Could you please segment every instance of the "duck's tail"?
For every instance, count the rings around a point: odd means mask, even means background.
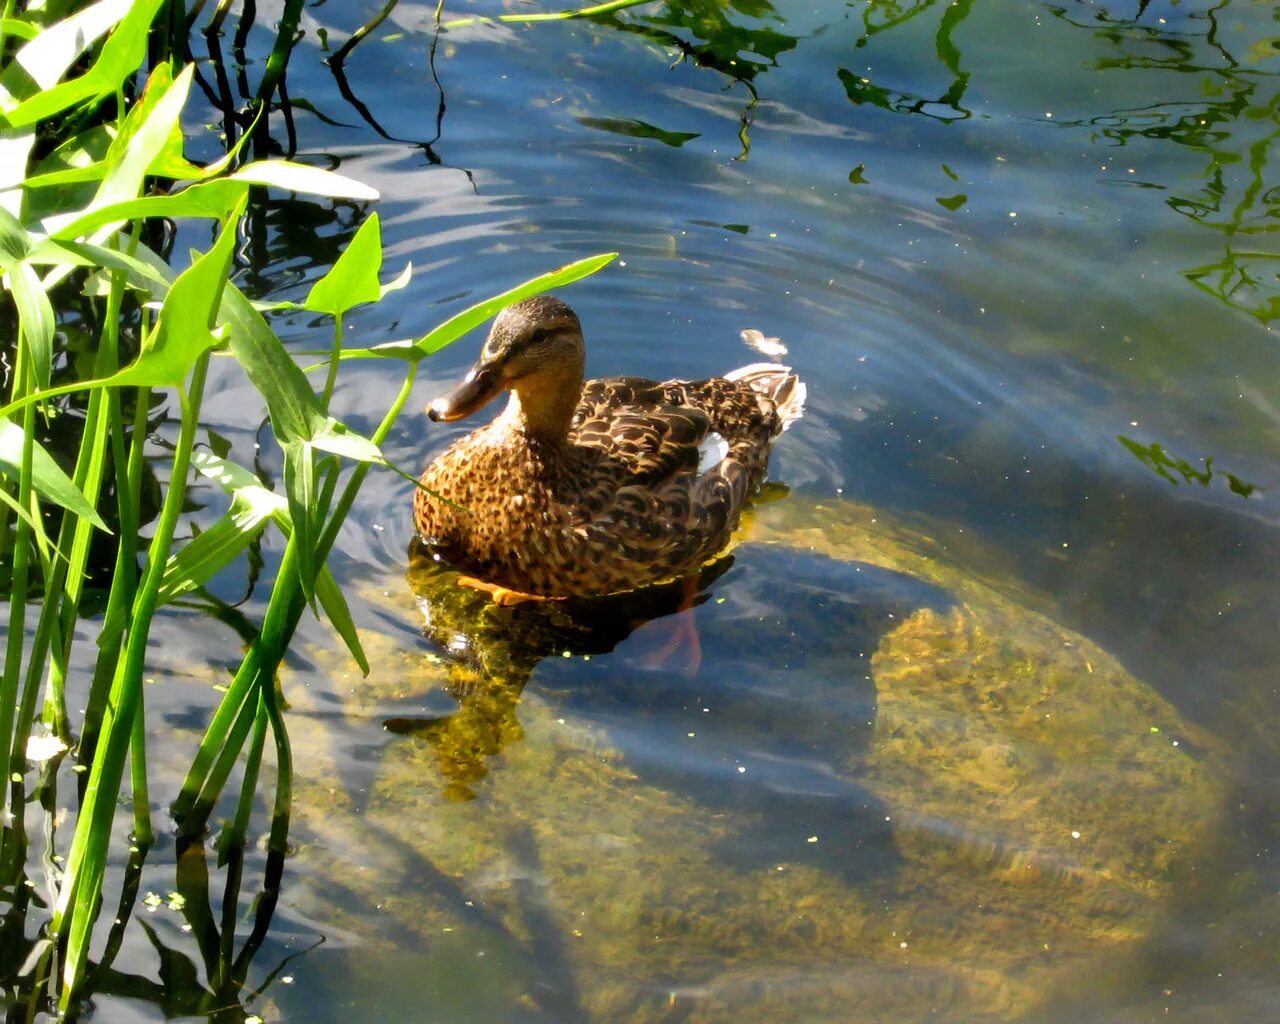
[[[724,375],[725,379],[744,383],[773,402],[779,418],[778,432],[785,430],[803,414],[807,391],[806,384],[787,366],[775,363],[755,363],[730,371]]]

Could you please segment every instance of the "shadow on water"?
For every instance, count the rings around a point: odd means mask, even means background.
[[[494,606],[485,595],[455,586],[456,574],[434,563],[415,542],[408,578],[423,616],[425,634],[449,665],[450,689],[460,708],[447,716],[389,718],[384,725],[394,734],[418,736],[433,749],[450,799],[473,799],[493,759],[524,738],[519,719],[520,697],[538,663],[551,658],[558,670],[549,683],[566,713],[605,724],[648,782],[692,797],[717,813],[757,814],[760,827],[738,835],[721,851],[726,862],[746,869],[793,856],[794,836],[819,830],[845,847],[864,847],[855,869],[862,875],[877,873],[895,860],[881,802],[828,763],[832,721],[848,723],[842,757],[864,751],[877,717],[869,660],[886,634],[922,608],[946,615],[956,600],[940,586],[893,570],[765,546],[746,547],[704,569],[690,603],[681,582],[604,599]],[[702,670],[681,661],[692,628],[698,630]],[[735,774],[751,772],[751,788],[731,785]],[[589,659],[614,652],[598,672]],[[698,719],[696,733],[687,732],[691,706]],[[696,755],[687,752],[687,738],[697,735]],[[804,691],[795,690],[796,672],[806,679]],[[673,616],[687,616],[683,637]]]

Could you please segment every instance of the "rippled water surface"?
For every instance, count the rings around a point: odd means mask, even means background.
[[[693,611],[703,656],[694,666],[675,627],[680,595],[658,593],[573,615],[484,608],[409,560],[411,485],[389,472],[372,476],[333,557],[375,666],[365,681],[320,623],[305,623],[286,675],[298,777],[293,845],[272,927],[256,950],[243,1003],[215,1019],[477,1021],[1264,1020],[1280,998],[1277,504],[1280,439],[1280,26],[1271,3],[869,3],[670,0],[588,20],[434,28],[434,7],[404,2],[345,62],[347,97],[323,61],[378,5],[314,4],[288,72],[298,156],[378,187],[389,275],[413,262],[411,286],[347,318],[353,346],[418,336],[470,304],[571,259],[616,249],[616,264],[562,293],[582,316],[591,376],[702,377],[761,358],[739,339],[746,327],[780,339],[809,389],[808,415],[776,446],[770,494],[729,563],[708,571]],[[149,699],[167,724],[151,763],[182,762],[242,644],[233,619],[187,611],[164,620]],[[198,978],[161,955],[199,960],[186,916],[164,906],[143,916],[95,1001],[103,1021],[201,1013]],[[300,299],[368,213],[273,198],[244,255],[259,297]],[[419,410],[471,364],[479,334],[424,362],[413,402],[384,448],[414,471],[471,424],[430,425]],[[265,410],[229,361],[211,376],[206,421],[248,465]],[[355,429],[371,432],[399,387],[399,366],[348,363],[334,408]],[[328,344],[328,328],[299,315],[280,327],[298,351]],[[171,843],[151,853],[143,889],[174,888]],[[213,587],[228,602],[245,593],[243,566]],[[509,10],[479,2],[444,18]]]

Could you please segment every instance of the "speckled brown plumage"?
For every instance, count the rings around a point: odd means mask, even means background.
[[[657,382],[632,376],[582,382],[582,337],[575,314],[561,301],[544,295],[509,307],[498,316],[478,363],[458,389],[430,406],[433,419],[460,419],[504,389],[513,392],[506,410],[490,423],[454,443],[425,470],[414,499],[415,526],[422,537],[446,562],[481,580],[529,594],[548,596],[592,596],[629,590],[688,574],[716,556],[727,544],[748,499],[763,480],[772,440],[803,411],[804,386],[787,367],[759,363],[710,380]]]

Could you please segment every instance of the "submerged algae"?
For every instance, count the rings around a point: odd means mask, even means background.
[[[1034,598],[1001,585],[998,568],[972,550],[957,559],[922,532],[891,525],[851,502],[822,508],[793,500],[757,509],[733,564],[717,566],[698,612],[705,660],[697,678],[645,664],[632,631],[649,629],[624,605],[585,625],[567,608],[493,609],[433,577],[417,582],[430,629],[459,659],[391,649],[374,634],[365,638],[376,672],[345,699],[356,715],[389,697],[448,688],[460,711],[420,721],[396,718],[365,799],[334,785],[298,785],[299,830],[311,834],[296,860],[318,906],[309,911],[364,939],[360,960],[375,973],[389,929],[423,950],[423,971],[441,970],[460,955],[500,951],[504,969],[486,983],[485,999],[501,990],[511,1019],[667,1021],[877,1019],[931,1013],[934,1020],[1021,1016],[1065,985],[1098,983],[1120,958],[1158,930],[1181,871],[1209,846],[1221,797],[1219,757],[1212,742],[1090,640],[1025,607]],[[661,746],[682,700],[697,712],[710,691],[717,705],[686,738],[707,748]],[[300,756],[321,762],[326,744],[319,718],[304,715],[294,733]]]

